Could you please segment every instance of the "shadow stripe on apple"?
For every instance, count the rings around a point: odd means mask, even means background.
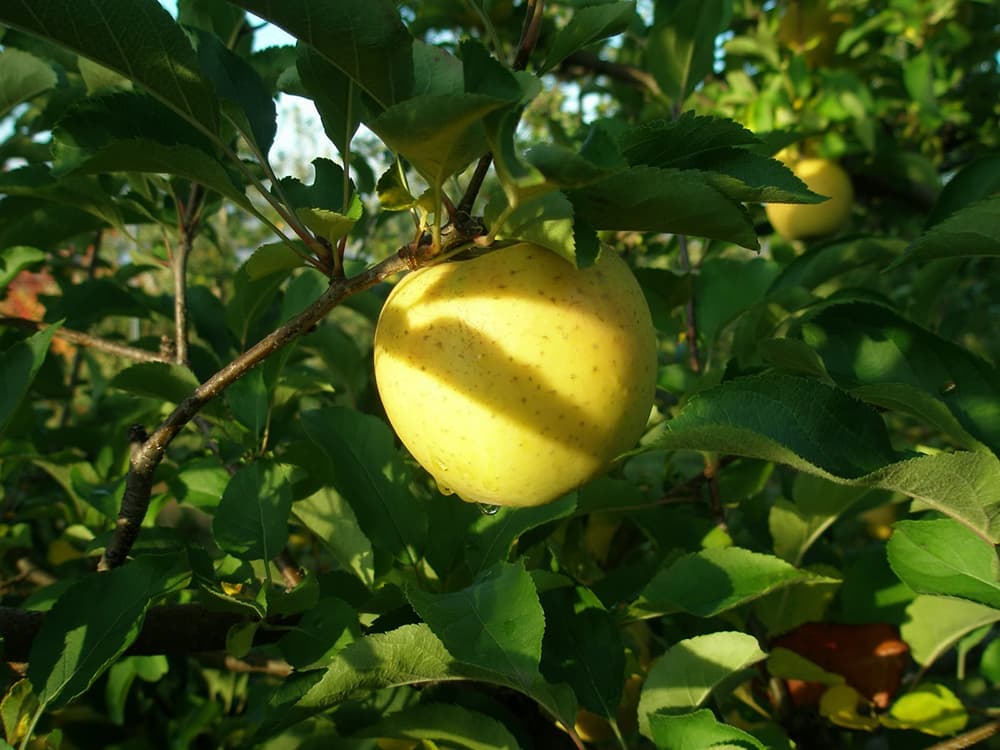
[[[617,456],[634,446],[645,425],[652,405],[656,374],[656,340],[649,312],[640,288],[625,261],[606,250],[595,265],[581,270],[544,248],[525,243],[498,250],[471,260],[444,263],[409,274],[396,286],[385,303],[376,331],[374,350],[376,383],[389,420],[405,446],[446,492],[454,492],[463,500],[493,505],[530,506],[549,502],[607,470]]]

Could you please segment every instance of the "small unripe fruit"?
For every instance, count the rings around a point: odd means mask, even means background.
[[[380,315],[374,345],[376,383],[387,415],[401,441],[444,491],[455,493],[464,500],[488,505],[531,506],[548,503],[607,470],[617,456],[634,446],[645,425],[652,405],[656,374],[656,342],[650,314],[640,287],[624,260],[605,249],[597,263],[582,271],[545,248],[523,242],[470,260],[443,263],[411,273],[393,289]]]
[[[844,225],[850,216],[854,198],[853,190],[849,176],[838,164],[825,159],[807,158],[790,165],[792,170],[814,193],[829,197],[826,201],[816,204],[765,204],[765,211],[772,226],[777,233],[788,240],[812,238],[834,233]]]

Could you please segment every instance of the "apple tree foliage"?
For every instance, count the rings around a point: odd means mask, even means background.
[[[154,0],[5,0],[0,6],[0,427],[0,635],[3,639],[3,748],[177,748],[927,748],[946,739],[985,743],[996,732],[1000,667],[1000,318],[1000,6],[986,0],[639,0],[180,0],[174,16]],[[381,304],[395,278],[442,255],[525,238],[586,267],[600,251],[623,253],[643,286],[659,335],[659,387],[646,436],[609,474],[546,506],[490,513],[443,495],[393,438],[372,383],[371,338]],[[762,203],[820,201],[774,155],[783,149],[837,160],[851,175],[857,198],[849,223],[832,237],[786,242],[768,226]],[[277,103],[309,100],[320,116],[288,146],[295,111]],[[258,39],[276,26],[292,41],[265,47]]]

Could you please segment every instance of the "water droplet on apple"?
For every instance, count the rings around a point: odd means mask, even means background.
[[[455,494],[453,489],[444,484],[439,480],[435,479],[436,484],[438,489],[441,494],[446,496]]]
[[[501,506],[497,505],[479,503],[478,506],[481,512],[485,515],[491,516],[495,515],[499,510]]]

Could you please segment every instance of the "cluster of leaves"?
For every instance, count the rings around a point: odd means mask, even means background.
[[[44,270],[48,294],[7,309],[0,334],[0,487],[5,688],[0,717],[7,744],[42,747],[385,747],[389,738],[408,748],[707,747],[925,747],[950,734],[1000,729],[990,697],[1000,682],[1000,372],[1000,342],[990,318],[1000,284],[1000,134],[995,117],[997,10],[990,2],[678,0],[660,3],[416,0],[179,1],[176,20],[154,0],[16,0],[1,7],[0,286],[27,294],[24,272]],[[614,472],[546,506],[487,514],[443,494],[400,448],[382,414],[371,376],[371,340],[390,274],[436,253],[525,238],[585,267],[604,246],[625,253],[646,293],[660,337],[659,395],[648,435]],[[853,218],[843,234],[805,247],[773,237],[759,203],[820,201],[772,154],[786,146],[843,159],[860,191]],[[270,158],[277,135],[276,95],[311,99],[337,160],[310,154],[312,182],[278,174]],[[116,518],[138,492],[142,529],[125,565],[95,573],[97,559],[121,538]],[[296,44],[256,50],[250,13],[287,31]],[[494,168],[476,201],[488,152]],[[569,115],[571,90],[584,105]]]

